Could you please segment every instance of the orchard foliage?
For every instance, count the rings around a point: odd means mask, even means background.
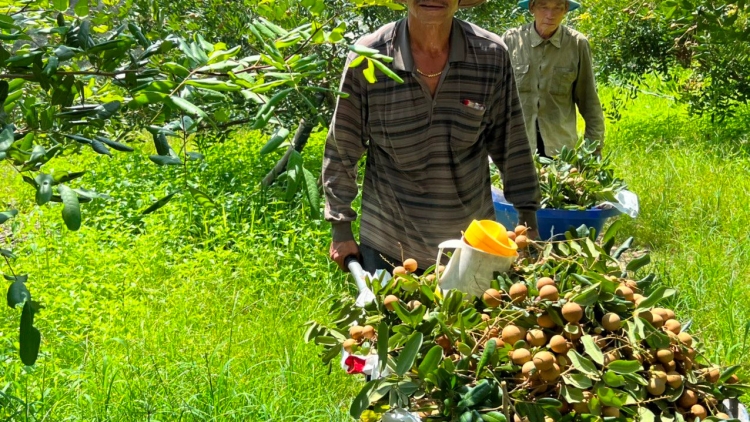
[[[634,88],[644,75],[653,72],[661,77],[668,92],[679,100],[688,103],[694,112],[705,113],[721,118],[731,115],[735,106],[750,101],[750,1],[737,1],[668,0],[654,1],[635,0],[626,2],[605,0],[585,3],[585,12],[576,19],[576,26],[589,36],[595,47],[596,63],[601,77],[629,85]]]
[[[207,136],[219,140],[235,127],[263,130],[271,135],[261,153],[272,153],[286,141],[292,127],[300,117],[312,116],[325,126],[321,111],[337,97],[338,71],[331,67],[333,58],[345,56],[352,7],[329,7],[321,0],[264,2],[244,1],[231,8],[222,3],[141,1],[92,4],[87,0],[24,1],[3,1],[0,28],[0,158],[25,180],[38,207],[62,203],[61,216],[69,230],[78,230],[83,222],[81,204],[108,196],[85,188],[78,183],[87,170],[52,171],[53,163],[72,162],[77,154],[97,154],[108,157],[114,154],[131,153],[145,139],[153,143],[153,152],[148,158],[157,166],[179,166],[182,186],[143,210],[142,215],[154,212],[181,194],[204,207],[216,207],[213,199],[190,179],[190,172],[203,158],[195,140]],[[15,273],[11,265],[12,251],[0,249],[9,270],[5,278],[12,282],[7,295],[10,308],[22,305],[20,345],[23,363],[34,364],[39,349],[40,334],[33,326],[34,313],[40,308],[26,287],[27,275]],[[288,199],[301,190],[315,218],[319,217],[319,198],[315,175],[305,168],[300,151],[292,151],[285,172]],[[3,212],[0,224],[17,214],[16,209]],[[366,4],[387,4],[399,8],[388,0],[361,2]],[[368,56],[367,60],[384,68],[380,59]]]

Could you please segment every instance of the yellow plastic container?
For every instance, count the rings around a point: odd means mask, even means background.
[[[470,246],[488,253],[503,256],[517,256],[517,246],[514,241],[508,238],[507,233],[507,229],[501,224],[493,220],[474,220],[470,225],[464,234],[464,239]]]

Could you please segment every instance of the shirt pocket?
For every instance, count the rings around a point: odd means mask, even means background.
[[[483,127],[484,116],[486,111],[486,105],[479,103],[483,109],[477,109],[468,105],[460,104],[456,111],[451,131],[451,148],[454,153],[460,153],[472,147],[476,144],[480,137]]]
[[[526,64],[514,66],[514,76],[517,87],[518,92],[530,92],[532,87],[531,77],[529,74],[530,65]]]
[[[572,86],[575,81],[577,75],[574,69],[569,67],[554,67],[554,75],[551,81],[550,93],[554,95],[567,96],[572,96]]]

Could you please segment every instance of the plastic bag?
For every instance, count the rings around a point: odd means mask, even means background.
[[[603,208],[608,206],[616,208],[619,211],[628,215],[632,218],[636,218],[639,213],[639,203],[638,196],[634,193],[628,190],[622,190],[615,195],[617,202],[615,203],[609,202],[605,202],[598,207]]]
[[[421,418],[416,413],[410,412],[400,408],[396,408],[398,409],[393,409],[383,414],[382,419],[383,422],[421,422]]]

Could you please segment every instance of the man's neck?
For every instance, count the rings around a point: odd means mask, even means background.
[[[547,33],[546,34],[541,32],[538,28],[535,21],[534,26],[534,28],[537,33],[542,39],[547,40],[549,39],[559,30],[561,25],[557,27],[554,31]]]
[[[410,44],[412,50],[431,55],[437,55],[444,54],[449,48],[449,43],[452,24],[452,19],[439,25],[425,25],[420,23],[409,15],[408,21],[408,25]]]

